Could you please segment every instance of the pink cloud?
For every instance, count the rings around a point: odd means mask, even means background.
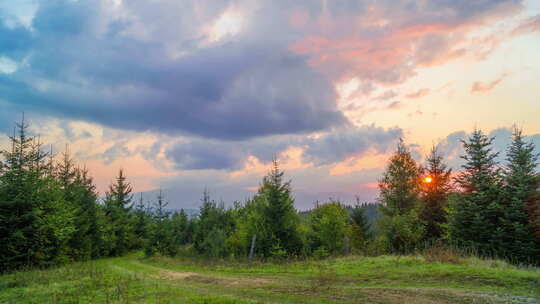
[[[380,95],[374,98],[373,99],[373,100],[380,101],[385,101],[393,98],[397,96],[398,94],[392,90],[387,90],[389,91],[386,91]]]
[[[500,84],[504,78],[509,74],[505,73],[496,79],[492,81],[485,83],[487,82],[482,82],[478,81],[474,82],[471,88],[471,92],[474,93],[484,93],[490,91]]]
[[[514,35],[518,35],[525,34],[533,32],[540,32],[540,15],[536,15],[538,16],[531,17],[526,20],[523,22],[512,31],[513,36]]]
[[[404,96],[407,98],[412,99],[416,99],[424,97],[430,93],[430,89],[428,88],[423,88],[415,92],[410,93]]]
[[[399,109],[403,107],[403,104],[402,103],[398,101],[395,101],[393,102],[386,107],[388,109]]]
[[[394,5],[376,4],[368,6],[361,15],[347,14],[336,16],[327,15],[313,16],[305,27],[310,30],[304,37],[290,45],[290,51],[309,57],[308,63],[334,79],[357,77],[362,81],[384,86],[400,84],[416,74],[417,68],[423,66],[436,66],[464,58],[475,60],[483,60],[495,50],[505,39],[509,38],[508,32],[491,34],[478,35],[479,31],[487,29],[494,23],[519,13],[524,8],[515,2],[507,1],[492,5],[471,5],[470,8],[448,5],[448,9],[438,9],[420,4],[413,17],[404,2],[396,1]]]

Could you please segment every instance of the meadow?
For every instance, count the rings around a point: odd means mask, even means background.
[[[393,256],[389,255],[374,257],[353,256],[318,260],[277,262],[245,262],[175,257],[159,257],[146,258],[138,252],[126,256],[72,264],[50,269],[21,271],[0,276],[0,303],[382,303],[540,303],[540,270],[536,268],[522,268],[497,260],[482,259],[473,257],[448,259],[430,255]]]

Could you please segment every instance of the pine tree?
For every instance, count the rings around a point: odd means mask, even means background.
[[[111,185],[106,193],[106,197],[104,202],[106,214],[110,228],[110,238],[108,244],[108,254],[116,256],[125,254],[129,250],[134,247],[134,240],[132,220],[130,212],[132,207],[131,203],[132,199],[132,186],[127,182],[122,170],[120,170],[115,183]]]
[[[225,241],[233,232],[235,228],[235,222],[231,215],[231,211],[226,209],[223,203],[218,204],[210,198],[209,192],[205,189],[202,200],[199,216],[197,220],[193,239],[194,247],[199,253],[209,257],[226,257],[229,253],[225,247]]]
[[[424,222],[426,226],[425,238],[432,240],[438,239],[442,237],[444,233],[443,225],[446,223],[447,214],[446,209],[448,198],[452,190],[451,181],[451,169],[448,169],[442,158],[438,153],[437,149],[433,147],[430,154],[426,159],[427,165],[420,168],[420,173],[424,178],[422,186],[420,187],[421,193],[421,205],[420,217]]]
[[[259,246],[259,248],[265,256],[271,255],[283,251],[288,255],[301,253],[303,244],[298,230],[299,222],[298,214],[294,206],[294,200],[291,193],[291,181],[283,181],[284,172],[280,170],[277,160],[274,159],[272,168],[268,175],[264,177],[262,183],[254,200],[262,200],[265,206],[264,217],[265,224],[270,235],[270,239],[266,240],[272,247]],[[261,244],[265,240],[260,240]]]
[[[535,191],[527,201],[525,208],[528,214],[528,220],[536,236],[537,242],[540,242],[540,174],[536,174],[536,182]]]
[[[136,240],[135,244],[137,248],[143,248],[145,243],[149,236],[149,227],[151,219],[151,214],[148,213],[147,207],[144,203],[143,199],[143,195],[144,194],[140,193],[140,197],[138,202],[134,210],[134,232]]]
[[[25,266],[55,264],[67,260],[68,247],[67,243],[74,230],[72,209],[63,199],[59,184],[53,179],[46,177],[46,162],[47,154],[42,151],[42,146],[38,138],[27,135],[28,125],[24,122],[24,116],[22,121],[16,125],[17,133],[10,137],[11,144],[11,151],[3,151],[2,173],[0,177],[0,244],[0,271]]]
[[[532,226],[527,213],[527,203],[533,201],[535,197],[537,186],[537,176],[535,172],[539,155],[534,153],[535,148],[534,144],[526,142],[522,134],[522,130],[514,128],[512,142],[507,151],[507,159],[508,163],[505,173],[506,191],[505,196],[504,213],[501,219],[501,224],[504,230],[502,235],[505,254],[510,258],[520,262],[525,262],[540,263],[540,239],[537,239],[534,234],[534,227]]]
[[[153,224],[151,227],[149,235],[149,239],[145,247],[145,252],[148,257],[158,253],[162,255],[174,256],[177,252],[178,245],[175,242],[170,217],[170,212],[165,209],[168,204],[165,200],[162,190],[160,189],[157,199],[154,205]]]
[[[450,210],[448,227],[451,240],[458,245],[478,250],[482,254],[492,255],[503,248],[502,241],[504,232],[499,224],[499,220],[503,214],[502,199],[502,187],[500,170],[495,160],[498,154],[492,151],[491,145],[494,138],[489,138],[479,130],[475,130],[467,141],[462,141],[466,152],[462,157],[465,161],[462,172],[456,177],[456,182],[463,192],[457,196],[452,203]]]
[[[191,224],[189,219],[184,209],[181,209],[180,212],[175,212],[172,217],[171,221],[173,231],[174,239],[175,244],[179,245],[183,245],[188,244],[191,240],[193,232]]]
[[[350,217],[352,224],[352,242],[353,246],[359,249],[363,249],[366,245],[368,241],[372,238],[371,226],[366,216],[365,207],[368,204],[362,204],[361,205],[357,197],[357,203],[351,211],[350,213]]]
[[[100,249],[102,236],[101,232],[101,228],[98,223],[98,196],[92,178],[90,177],[86,168],[75,168],[73,172],[74,176],[69,184],[64,184],[64,192],[68,192],[65,196],[68,201],[74,206],[76,218],[75,221],[76,230],[70,241],[70,246],[75,259],[87,260],[92,258],[96,258],[100,256]]]

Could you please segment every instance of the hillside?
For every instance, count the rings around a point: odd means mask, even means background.
[[[54,269],[19,272],[0,276],[0,303],[540,303],[540,271],[536,269],[520,269],[499,261],[489,261],[472,258],[461,260],[458,264],[430,263],[420,256],[349,257],[319,261],[283,263],[259,263],[207,262],[178,258],[143,258],[141,253],[128,256],[73,264]]]

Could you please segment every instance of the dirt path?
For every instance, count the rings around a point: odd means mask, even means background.
[[[132,273],[183,288],[196,288],[197,292],[207,295],[221,295],[226,294],[235,298],[255,301],[263,303],[384,303],[392,304],[403,303],[433,304],[438,303],[475,303],[479,304],[520,303],[539,303],[537,299],[520,296],[509,296],[458,289],[410,288],[370,288],[362,287],[360,282],[342,278],[329,281],[322,284],[315,278],[307,277],[293,277],[273,276],[272,278],[260,277],[255,274],[249,276],[229,275],[223,275],[217,272],[204,272],[173,270],[155,265],[151,265],[134,258],[123,261],[127,264],[116,264],[112,266],[126,273]]]

